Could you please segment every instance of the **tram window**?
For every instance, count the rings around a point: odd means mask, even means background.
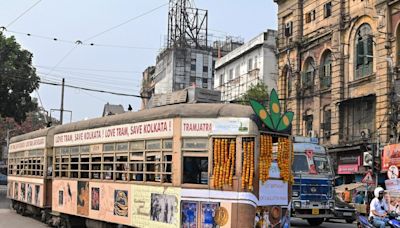
[[[161,148],[161,140],[148,140],[150,141],[146,141],[146,149],[150,150],[159,149]]]
[[[81,157],[81,162],[80,167],[81,171],[80,174],[80,178],[89,178],[89,171],[88,173],[89,167],[89,158],[87,157]]]
[[[158,155],[153,155],[151,156],[146,156],[146,181],[157,181],[157,182],[161,181],[160,174],[158,173],[160,168],[160,156]]]
[[[116,155],[116,171],[117,169],[116,176],[116,180],[128,181],[128,175],[129,167],[127,162],[128,160],[128,156],[126,155]]]
[[[70,153],[73,154],[79,154],[79,146],[74,146],[76,147],[71,147],[70,149]]]
[[[183,172],[183,183],[205,184],[208,184],[208,158],[206,157],[184,157]]]
[[[91,173],[91,178],[96,179],[100,179],[101,160],[101,157],[92,157],[91,160],[92,158],[91,168],[92,172]]]
[[[173,143],[171,139],[167,139],[169,140],[163,140],[163,149],[172,149],[172,147]]]
[[[113,143],[109,143],[111,144],[104,144],[103,147],[103,151],[109,152],[110,151],[114,151],[115,149],[115,144]]]
[[[105,180],[113,180],[113,172],[114,168],[113,161],[114,163],[114,158],[115,157],[111,156],[104,157],[103,172],[103,176]]]
[[[118,143],[117,146],[117,151],[127,151],[128,149],[128,143]]]
[[[163,169],[164,172],[163,177],[163,182],[171,183],[172,181],[172,155],[164,155],[164,157],[163,162],[164,160]]]
[[[133,141],[135,142],[131,142],[130,145],[130,150],[144,150],[145,146],[144,148],[144,141]]]
[[[130,169],[131,171],[130,179],[136,181],[143,181],[143,160],[132,161],[131,159]]]
[[[53,157],[48,156],[47,159],[47,169],[46,167],[47,172],[47,176],[50,176],[48,177],[52,176],[53,166],[52,168],[53,161]]]
[[[204,149],[206,150],[208,146],[208,139],[206,138],[184,138],[183,141],[183,148],[186,149]]]
[[[71,157],[71,169],[70,178],[78,178],[78,174],[79,162],[79,158],[77,157]]]
[[[90,151],[90,146],[86,145],[84,146],[80,146],[80,152],[83,153],[89,153]]]

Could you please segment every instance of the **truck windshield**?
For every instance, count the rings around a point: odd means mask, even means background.
[[[316,169],[319,174],[326,174],[331,172],[328,161],[326,157],[314,156],[314,162]]]
[[[292,168],[295,173],[299,173],[303,172],[308,173],[309,171],[309,167],[307,159],[308,158],[304,155],[295,155],[294,158],[293,166]]]

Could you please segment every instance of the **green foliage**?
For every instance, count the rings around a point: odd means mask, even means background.
[[[263,82],[259,82],[255,85],[252,85],[246,94],[245,93],[239,101],[240,104],[246,105],[250,105],[250,99],[258,101],[262,103],[263,104],[265,104],[265,101],[269,99],[268,89],[267,84],[266,86]]]
[[[36,74],[36,70],[32,65],[32,53],[26,50],[21,49],[21,47],[16,41],[14,37],[6,38],[0,31],[0,116],[13,118],[18,123],[22,123],[26,118],[28,113],[37,109],[37,104],[30,95],[33,91],[39,87],[39,78]]]

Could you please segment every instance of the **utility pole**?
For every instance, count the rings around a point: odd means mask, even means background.
[[[61,99],[60,115],[60,122],[62,126],[63,123],[63,119],[64,103],[64,92],[65,78],[62,78],[62,84]]]

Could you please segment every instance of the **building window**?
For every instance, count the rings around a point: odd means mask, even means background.
[[[232,80],[233,78],[233,69],[230,69],[229,72],[229,80]]]
[[[370,25],[366,24],[362,24],[364,25],[361,25],[356,34],[356,41],[355,39],[356,46],[355,44],[356,50],[355,49],[356,56],[355,75],[355,79],[356,79],[373,74],[372,73],[373,61],[373,39],[372,31]]]
[[[292,36],[293,30],[293,22],[289,21],[291,22],[287,22],[284,26],[284,33],[285,37],[289,37]]]
[[[307,136],[313,137],[315,136],[312,136],[313,124],[313,115],[306,115],[303,117],[305,122],[305,127]]]
[[[305,65],[304,69],[305,69],[302,73],[301,84],[303,88],[303,89],[307,89],[312,88],[314,80],[314,61],[312,58],[308,58]]]
[[[376,101],[376,96],[368,96],[365,97],[354,99],[341,103],[339,107],[340,113],[340,120],[339,133],[340,139],[346,141],[350,141],[357,140],[361,139],[361,131],[366,131],[375,132],[375,123]]]
[[[208,72],[208,66],[203,66],[203,72]]]
[[[251,71],[253,68],[253,60],[251,57],[248,61],[248,71]]]
[[[240,74],[240,65],[237,65],[235,69],[235,78],[239,78]]]
[[[325,4],[324,7],[324,18],[327,18],[331,16],[332,12],[332,4],[333,3],[329,2]]]
[[[254,61],[254,68],[257,69],[258,65],[258,56],[255,56]]]
[[[332,63],[332,57],[331,50],[330,52],[329,50],[324,53],[320,67],[320,87],[321,89],[325,89],[330,88],[331,84]]]
[[[191,71],[196,71],[196,60],[197,59],[193,58],[191,60]]]
[[[307,13],[306,13],[305,17],[305,21],[306,23],[310,23],[310,22],[315,20],[315,14],[316,14],[315,10],[313,10],[311,11]]]
[[[323,123],[321,124],[321,128],[323,131],[325,140],[330,138],[331,130],[331,110],[327,109],[326,108],[323,112]]]

